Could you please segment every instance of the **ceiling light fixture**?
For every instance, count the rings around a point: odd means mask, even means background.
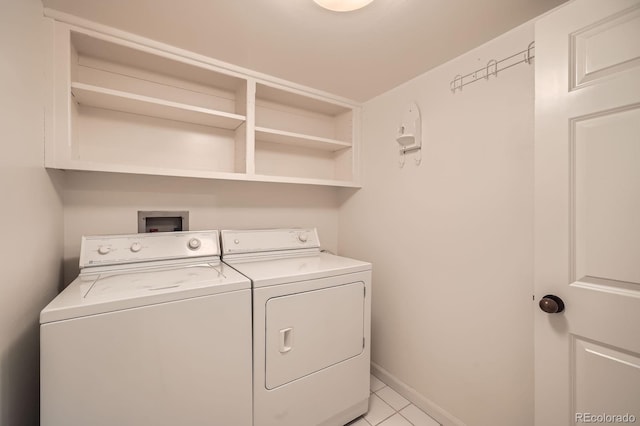
[[[314,0],[314,2],[324,8],[332,11],[341,12],[347,12],[352,11],[363,8],[372,2],[374,0]]]

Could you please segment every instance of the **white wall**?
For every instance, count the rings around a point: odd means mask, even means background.
[[[529,23],[364,104],[364,188],[351,196],[344,194],[340,214],[339,253],[373,262],[373,313],[372,360],[402,386],[404,394],[412,394],[445,425],[458,420],[471,426],[528,425],[533,423],[533,285],[532,280],[533,258],[533,66],[519,65],[488,81],[476,82],[453,95],[448,84],[458,74],[464,74],[526,48],[533,39],[533,23]],[[422,110],[425,136],[422,165],[416,167],[410,155],[403,169],[398,167],[398,147],[394,138],[406,103],[416,100]]]
[[[336,191],[331,188],[301,185],[245,182],[85,172],[65,172],[64,197],[65,246],[65,283],[69,283],[78,273],[78,263],[81,235],[89,235],[137,232],[137,210],[189,210],[190,230],[210,229],[290,227],[317,227],[323,248],[333,251],[337,249],[338,229],[338,199]]]
[[[57,292],[61,278],[62,240],[62,204],[55,187],[60,174],[46,172],[43,166],[43,148],[44,36],[42,24],[42,5],[39,0],[2,0],[0,18],[0,120],[2,156],[0,154],[0,196],[2,200],[0,211],[0,222],[3,226],[0,253],[2,276],[0,280],[0,425],[39,425],[39,336],[38,315],[43,306],[51,300]]]

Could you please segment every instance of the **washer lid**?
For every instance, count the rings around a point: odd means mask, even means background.
[[[254,288],[288,283],[371,270],[371,264],[353,259],[325,253],[319,253],[310,255],[303,255],[296,257],[285,256],[262,259],[243,259],[223,260],[227,264],[232,266],[252,280]]]
[[[176,266],[165,266],[145,268],[136,268],[126,271],[113,271],[89,273],[83,273],[47,306],[43,310],[40,315],[40,324],[56,321],[168,302],[250,288],[250,281],[233,269],[219,262],[197,263]]]

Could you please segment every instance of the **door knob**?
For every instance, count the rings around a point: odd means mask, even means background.
[[[564,302],[558,297],[554,295],[546,295],[540,300],[539,304],[540,308],[545,312],[550,314],[563,312],[564,308]]]

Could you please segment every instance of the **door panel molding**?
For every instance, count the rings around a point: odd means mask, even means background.
[[[579,30],[570,35],[570,85],[569,90],[576,90],[610,77],[615,74],[640,66],[640,42],[633,45],[631,49],[611,49],[608,38],[619,36],[640,40],[640,5],[626,9]]]
[[[627,259],[617,259],[617,267],[626,267],[626,273],[617,275],[611,271],[607,272],[603,266],[597,267],[590,265],[587,259],[594,258],[593,253],[589,253],[589,247],[595,245],[589,238],[589,214],[593,223],[594,210],[598,210],[598,205],[589,205],[595,202],[588,194],[589,188],[585,187],[589,172],[588,167],[600,166],[602,162],[588,165],[589,162],[594,163],[595,158],[589,158],[589,143],[610,146],[612,151],[616,144],[635,145],[625,148],[633,151],[625,153],[628,158],[616,158],[616,166],[620,169],[624,161],[633,162],[633,158],[640,158],[640,140],[635,135],[640,134],[640,102],[629,105],[604,110],[570,119],[569,152],[569,188],[570,198],[569,209],[570,241],[569,252],[569,284],[587,277],[618,282],[627,282],[640,285],[640,263],[633,258],[634,253],[640,251],[640,241],[630,241],[627,249],[634,248],[619,256],[627,256]],[[611,209],[613,204],[624,204],[628,210],[625,217],[617,217],[618,221],[632,221],[636,210],[640,213],[640,195],[631,189],[627,194],[618,194],[617,198],[612,194],[608,194],[609,205],[600,207],[604,210]],[[632,128],[625,129],[624,136],[615,140],[604,140],[602,135],[592,135],[598,131],[603,134],[603,126],[626,125]],[[616,174],[613,170],[608,175],[601,170],[597,170],[601,179],[593,179],[603,186],[605,178],[614,179]],[[629,237],[640,234],[640,214],[637,215]],[[612,191],[621,189],[625,182],[618,182],[617,188],[606,188]],[[639,176],[631,176],[630,179],[640,180],[640,172],[634,172]],[[627,170],[626,174],[633,174],[633,170]],[[634,168],[634,164],[628,164],[629,169]],[[618,175],[626,171],[617,170]],[[618,211],[619,216],[625,214]],[[622,195],[627,198],[621,200]],[[618,228],[622,225],[617,223]]]
[[[570,338],[571,344],[571,375],[571,410],[572,418],[570,424],[580,424],[575,417],[579,413],[586,413],[616,415],[622,415],[635,412],[637,405],[636,395],[630,394],[617,394],[617,391],[621,385],[629,388],[640,384],[640,354],[634,353],[621,348],[581,336],[572,334]],[[617,397],[613,400],[609,399],[608,406],[600,406],[600,413],[594,413],[592,407],[606,399],[605,394],[616,393]],[[606,369],[609,374],[604,378],[599,376],[599,372]]]

